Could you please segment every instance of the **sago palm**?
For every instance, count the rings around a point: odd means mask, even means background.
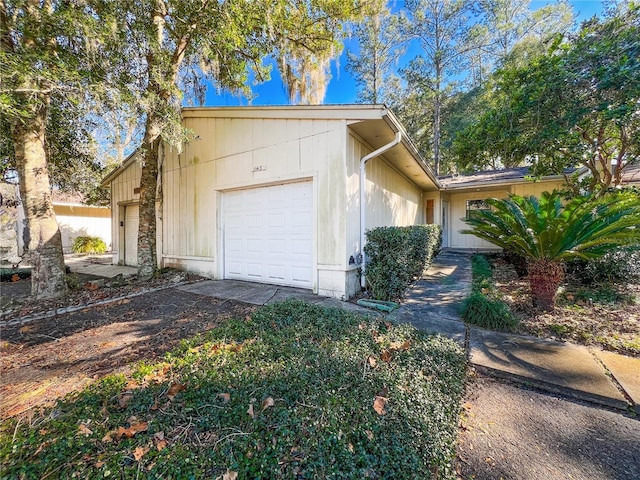
[[[635,193],[616,193],[597,198],[578,197],[564,203],[559,192],[543,193],[540,198],[533,196],[524,197],[513,195],[507,199],[488,199],[491,210],[474,211],[465,222],[472,227],[461,232],[472,234],[506,250],[519,254],[527,259],[530,285],[534,305],[546,310],[551,310],[555,304],[556,292],[564,277],[564,261],[576,258],[590,259],[599,257],[618,246],[640,244],[640,197]]]

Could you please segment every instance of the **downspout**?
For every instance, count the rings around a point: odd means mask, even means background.
[[[395,133],[395,138],[389,143],[364,156],[360,161],[360,234],[361,256],[362,261],[361,266],[361,287],[366,288],[366,278],[365,274],[366,266],[366,262],[364,249],[365,243],[366,211],[366,194],[365,190],[366,174],[366,163],[370,160],[383,154],[400,143],[402,139],[402,134],[400,130]]]

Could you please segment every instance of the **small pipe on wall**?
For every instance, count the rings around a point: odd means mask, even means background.
[[[360,161],[360,186],[359,190],[360,196],[360,240],[362,264],[361,269],[361,287],[366,288],[366,262],[364,250],[365,240],[366,218],[366,194],[365,190],[366,180],[366,163],[370,160],[383,154],[400,143],[402,139],[402,133],[398,130],[395,134],[394,139],[389,143],[364,156]]]

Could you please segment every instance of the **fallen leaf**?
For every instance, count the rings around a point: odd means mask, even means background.
[[[230,400],[230,394],[228,393],[218,393],[217,397],[221,399],[224,403],[228,403]]]
[[[254,410],[253,403],[250,403],[249,407],[247,411],[248,414],[253,418],[254,418]]]
[[[13,274],[11,278],[11,282],[18,282],[20,280],[20,276],[17,274]]]
[[[138,422],[140,423],[133,424],[129,427],[128,431],[131,437],[137,434],[138,433],[143,432],[148,430],[148,423],[146,422]],[[129,437],[130,436],[125,434],[125,435]]]
[[[165,439],[164,432],[160,431],[162,432],[156,432],[153,436],[153,440],[156,447],[158,451],[160,451],[167,447],[167,442]]]
[[[367,360],[370,367],[372,368],[376,368],[377,363],[376,359],[372,356],[369,356]]]
[[[103,461],[96,461],[94,465],[96,468],[100,468],[106,463]]]
[[[392,355],[390,351],[389,350],[385,350],[381,353],[380,357],[382,361],[387,362],[387,363],[391,361],[392,357]]]
[[[236,480],[238,476],[238,472],[232,471],[231,472],[228,468],[227,471],[227,472],[223,474],[222,478],[224,479],[222,480]]]
[[[78,428],[78,434],[81,435],[89,435],[93,434],[92,430],[91,430],[84,424],[80,424]]]
[[[138,461],[150,450],[149,447],[145,447],[139,446],[134,450],[133,455],[135,460]]]
[[[275,405],[274,399],[272,397],[268,397],[263,401],[262,406],[262,411],[264,411],[266,409]]]
[[[129,393],[124,393],[126,394],[121,394],[118,398],[118,404],[121,409],[126,409],[128,406],[133,396],[133,395]]]
[[[410,342],[408,341],[404,341],[406,342],[392,342],[390,346],[390,350],[393,351],[404,351],[408,350],[410,346]]]
[[[171,400],[180,392],[186,389],[185,385],[179,383],[175,383],[173,384],[172,384],[167,393],[167,397]]]
[[[388,399],[384,397],[378,396],[376,396],[373,405],[374,410],[380,415],[385,415],[386,411],[385,407],[388,402]]]

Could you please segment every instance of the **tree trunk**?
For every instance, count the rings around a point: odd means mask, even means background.
[[[158,153],[160,141],[160,129],[154,119],[153,115],[148,115],[145,127],[145,136],[142,148],[143,160],[141,173],[139,210],[138,247],[138,274],[141,279],[149,279],[155,274],[157,267],[156,232],[156,195],[158,175]]]
[[[532,299],[534,307],[542,309],[544,311],[552,311],[555,306],[555,300],[557,291],[564,277],[564,265],[547,259],[537,259],[530,261],[528,268],[528,274],[531,291]]]
[[[45,146],[45,133],[48,102],[38,99],[35,105],[27,100],[24,105],[30,110],[30,116],[12,121],[11,130],[20,184],[20,189],[27,225],[28,239],[25,239],[26,259],[32,266],[32,295],[38,298],[49,298],[59,296],[66,292],[65,268],[61,236],[52,204],[50,183]]]

